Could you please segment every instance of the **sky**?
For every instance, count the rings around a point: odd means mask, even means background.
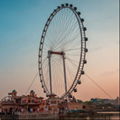
[[[10,0],[0,0],[0,99],[7,95],[7,93],[14,89],[16,89],[19,95],[25,94],[33,79],[38,70],[38,52],[40,39],[44,25],[51,12],[59,5],[63,3],[70,3],[77,7],[82,14],[82,16],[85,20],[85,25],[87,28],[87,36],[89,40],[87,43],[87,47],[89,51],[87,55],[87,64],[85,67],[85,73],[91,77],[98,84],[107,91],[114,100],[119,94],[119,0],[69,0]],[[91,98],[97,98],[95,97],[104,98],[110,98],[105,94],[92,82],[85,76],[82,79],[82,84],[78,88],[78,92],[74,95],[79,99],[84,100],[88,100]],[[39,75],[31,87],[39,96],[44,96],[39,80]]]

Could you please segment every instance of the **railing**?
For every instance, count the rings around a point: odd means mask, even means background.
[[[59,117],[58,114],[44,113],[39,113],[33,112],[35,113],[19,113],[15,114],[17,115],[19,120],[28,119],[55,119],[56,118],[57,119]]]
[[[27,113],[21,113],[7,114],[1,114],[0,116],[0,120],[44,120],[48,119],[49,120],[49,119],[53,120],[54,119],[58,119],[59,117],[59,115],[58,114],[44,113],[39,113],[33,112],[35,113],[31,113],[25,112]]]
[[[63,120],[75,119],[79,119],[83,120],[84,117],[84,120],[87,120],[88,118],[91,119],[91,118],[97,120],[97,119],[106,120],[119,120],[119,116],[120,112],[101,112],[93,114],[87,113],[76,113],[64,114],[58,115],[60,114],[45,113],[39,113],[36,112],[32,113],[16,113],[11,115],[9,114],[0,115],[0,120],[61,120],[65,119]]]

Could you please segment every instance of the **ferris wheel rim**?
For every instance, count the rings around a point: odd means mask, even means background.
[[[47,87],[45,82],[44,77],[42,66],[42,57],[43,47],[45,39],[46,34],[50,24],[52,21],[52,20],[57,13],[61,10],[65,8],[69,8],[73,13],[76,17],[77,21],[79,25],[79,27],[81,38],[81,47],[80,45],[81,52],[79,60],[79,66],[78,66],[76,75],[71,86],[61,97],[62,98],[63,98],[71,94],[74,89],[74,87],[75,89],[77,85],[77,81],[80,80],[82,74],[82,70],[84,73],[83,68],[85,63],[82,61],[85,61],[86,55],[86,50],[87,52],[86,46],[86,42],[87,38],[85,33],[86,29],[83,24],[84,18],[83,20],[80,16],[80,12],[76,10],[78,9],[75,6],[74,8],[72,4],[61,4],[63,5],[56,7],[58,8],[54,10],[49,17],[46,23],[42,32],[42,36],[41,37],[39,49],[38,62],[39,73],[40,79],[42,86],[42,87],[44,90],[46,94],[50,94],[50,93]]]

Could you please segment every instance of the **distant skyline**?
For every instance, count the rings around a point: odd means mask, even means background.
[[[38,51],[41,34],[45,23],[51,12],[59,5],[63,3],[70,3],[77,7],[82,14],[82,16],[85,20],[85,25],[87,28],[87,35],[88,39],[87,47],[89,51],[87,55],[87,59],[88,63],[85,67],[85,72],[90,76],[111,95],[114,100],[119,94],[119,0],[69,0],[18,0],[20,1],[14,0],[0,0],[0,99],[7,95],[7,93],[14,89],[16,89],[20,95],[25,93],[38,70]],[[91,98],[97,98],[95,97],[104,98],[109,98],[98,88],[85,76],[81,78],[82,84],[78,88],[78,92],[74,94],[78,98],[82,100],[88,100]],[[31,88],[40,96],[44,96],[44,94],[39,81],[39,75]]]

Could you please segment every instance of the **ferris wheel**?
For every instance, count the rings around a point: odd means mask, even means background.
[[[77,12],[77,7],[75,7],[71,4],[65,3],[67,4],[62,4],[55,9],[54,10],[50,15],[45,25],[42,33],[39,47],[38,64],[38,65],[40,80],[44,92],[47,96],[50,95],[55,94],[60,97],[63,98],[68,97],[72,97],[72,92],[77,92],[77,85],[81,84],[81,76],[85,73],[83,69],[85,64],[87,63],[86,58],[86,52],[88,52],[88,50],[86,47],[86,41],[88,41],[88,39],[86,36],[85,31],[87,30],[85,26],[83,24],[84,20],[85,19],[81,18],[81,14],[78,10]]]

